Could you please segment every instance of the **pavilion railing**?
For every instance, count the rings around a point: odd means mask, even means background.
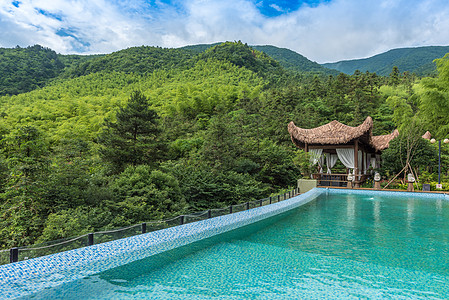
[[[335,186],[346,187],[348,182],[348,174],[340,174],[334,173],[336,174],[320,173],[315,173],[311,176],[318,181],[318,185],[321,186]],[[366,181],[367,180],[369,175],[363,174],[359,174],[357,175],[353,175],[354,178],[352,182],[355,183],[362,183]]]
[[[258,200],[232,205],[222,208],[214,209],[178,216],[170,219],[146,222],[122,228],[112,230],[95,232],[82,235],[76,237],[66,238],[29,246],[15,247],[10,249],[0,250],[0,265],[10,263],[16,262],[38,257],[92,245],[106,242],[141,234],[166,228],[185,224],[220,216],[238,212],[274,203],[288,199],[299,194],[299,189],[297,188],[284,193]]]

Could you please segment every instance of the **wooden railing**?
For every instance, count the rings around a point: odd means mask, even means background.
[[[337,186],[346,187],[348,182],[348,174],[335,174],[319,173],[315,173],[311,176],[315,179],[319,182],[317,182],[318,186]],[[362,174],[358,174],[360,175],[352,175],[356,178],[353,181],[354,184],[360,184],[366,181],[368,176],[369,175]]]

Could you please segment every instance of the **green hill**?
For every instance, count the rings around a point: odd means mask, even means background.
[[[204,44],[190,45],[179,48],[182,49],[193,51],[197,53],[200,53],[205,51],[210,48],[218,45],[222,43],[220,42],[218,43],[208,44]]]
[[[0,95],[13,95],[29,91],[42,86],[51,79],[59,75],[64,68],[64,64],[59,59],[58,55],[53,50],[36,45],[31,47],[23,48],[18,47],[10,49],[6,48],[0,48]]]
[[[398,67],[400,72],[406,72],[415,73],[420,76],[431,75],[435,73],[436,67],[432,60],[443,57],[449,50],[449,46],[427,46],[429,47],[406,48],[394,49],[381,54],[376,55],[372,57],[364,59],[348,60],[331,63],[322,64],[322,66],[340,71],[347,74],[352,74],[357,70],[363,72],[367,71],[384,76],[388,76],[394,66]]]
[[[271,46],[249,46],[240,42],[228,43],[223,43],[194,45],[176,49],[170,49],[146,46],[130,48],[104,55],[60,55],[50,49],[37,45],[25,48],[0,48],[0,95],[15,95],[28,92],[46,85],[57,78],[74,78],[100,72],[116,72],[133,73],[142,75],[149,74],[157,70],[189,69],[199,60],[211,58],[228,61],[239,67],[244,67],[255,72],[264,77],[279,78],[285,75],[285,69],[300,73],[331,74],[337,75],[337,71],[327,69],[295,52],[288,49]]]
[[[0,96],[5,95],[15,95],[28,92],[44,86],[54,79],[61,75],[68,69],[75,68],[80,64],[94,58],[99,57],[99,55],[61,55],[50,49],[37,45],[24,48],[19,47],[11,48],[0,48]]]
[[[313,73],[333,75],[338,75],[339,72],[322,66],[320,64],[311,61],[305,57],[289,49],[268,45],[252,45],[251,48],[257,50],[266,54],[279,63],[283,67],[288,70],[294,71],[300,73]],[[199,53],[203,52],[212,47],[219,45],[221,43],[216,43],[212,44],[207,44],[191,45],[180,48],[183,49],[190,50]]]
[[[250,46],[257,50],[265,53],[271,57],[279,62],[284,68],[298,72],[302,73],[306,72],[317,73],[322,73],[332,75],[338,75],[339,72],[326,68],[315,62],[311,61],[305,57],[289,49],[284,48],[280,48],[273,46],[267,45],[262,46]]]
[[[68,137],[76,137],[93,141],[105,118],[113,116],[117,107],[122,106],[130,93],[135,90],[140,90],[150,97],[152,105],[161,115],[168,116],[177,113],[188,115],[212,115],[216,105],[227,105],[245,93],[251,94],[252,90],[260,90],[267,82],[254,71],[242,65],[238,65],[240,55],[248,56],[246,46],[225,44],[208,53],[205,53],[193,60],[189,52],[170,49],[147,47],[132,48],[93,59],[78,66],[71,70],[71,75],[77,74],[77,77],[55,79],[45,87],[17,95],[0,97],[1,113],[4,117],[0,119],[0,131],[7,132],[20,124],[27,124],[46,132],[53,143]],[[269,58],[267,63],[257,59],[248,63],[244,59],[240,61],[261,70],[275,62]],[[144,61],[139,64],[132,64],[149,52],[153,53],[157,59]],[[171,56],[176,57],[174,61],[161,59]],[[117,71],[111,70],[114,62],[117,62]],[[226,58],[231,52],[241,54]],[[86,76],[73,71],[84,70]]]
[[[228,61],[239,67],[244,67],[264,77],[273,75],[274,74],[281,75],[284,71],[279,62],[262,52],[256,50],[252,47],[239,41],[240,42],[226,42],[209,48],[200,54],[200,58],[206,60],[211,58]]]
[[[77,77],[103,71],[110,72],[120,72],[142,74],[149,74],[158,69],[171,69],[193,65],[189,60],[196,56],[197,52],[181,49],[171,49],[158,47],[142,46],[140,47],[134,47],[122,50],[105,55],[97,57],[76,66],[66,72],[69,77]]]

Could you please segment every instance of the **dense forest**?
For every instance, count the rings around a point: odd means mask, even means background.
[[[298,157],[303,153],[292,145],[286,126],[291,121],[303,128],[312,128],[334,120],[353,126],[358,125],[369,115],[374,119],[374,134],[386,134],[397,128],[403,133],[385,153],[386,167],[381,171],[384,176],[394,175],[401,166],[396,156],[403,155],[401,146],[413,133],[411,128],[422,135],[428,129],[438,140],[449,136],[449,55],[437,60],[438,74],[431,78],[420,78],[393,68],[388,76],[379,76],[374,73],[356,71],[351,75],[340,73],[335,75],[306,70],[287,68],[271,56],[240,42],[227,42],[199,51],[188,49],[166,49],[155,47],[136,47],[105,55],[89,57],[54,55],[53,51],[37,46],[16,50],[19,74],[28,74],[34,81],[24,84],[7,79],[1,72],[2,92],[0,100],[0,249],[37,243],[154,220],[169,218],[175,215],[259,199],[294,186],[301,173]],[[416,156],[413,165],[431,181],[435,180],[436,147],[423,139],[422,154]],[[448,166],[447,149],[442,150],[445,174]],[[46,55],[52,59],[49,65],[41,58]],[[11,50],[0,52],[8,56]]]

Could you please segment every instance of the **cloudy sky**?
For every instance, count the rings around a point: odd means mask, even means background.
[[[177,47],[193,44],[240,40],[251,45],[273,45],[291,49],[319,63],[348,59],[368,57],[394,48],[436,45],[449,45],[449,1],[445,0],[241,0],[15,0],[0,0],[0,47],[25,46],[39,44],[63,54],[74,53],[108,53],[128,47],[144,45],[167,47]]]

